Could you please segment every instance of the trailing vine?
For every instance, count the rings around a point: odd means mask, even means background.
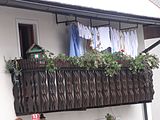
[[[12,80],[13,84],[17,84],[15,83],[19,82],[19,78],[18,80],[19,76],[20,74],[21,76],[21,70],[18,65],[16,57],[14,60],[8,59],[10,60],[6,60],[4,56],[5,65],[7,66],[5,66],[7,71],[8,72],[12,74],[13,76],[12,75],[13,79],[12,78],[13,82]]]

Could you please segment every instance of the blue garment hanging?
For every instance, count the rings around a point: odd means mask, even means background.
[[[79,58],[80,54],[80,49],[79,48],[80,44],[79,46],[80,42],[79,33],[78,28],[76,24],[72,23],[71,25],[70,23],[69,29],[69,33],[70,45],[70,49],[69,56],[73,57],[74,56],[78,56]]]

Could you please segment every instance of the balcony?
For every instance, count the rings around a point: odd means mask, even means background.
[[[96,108],[110,106],[121,105],[142,103],[151,102],[153,98],[154,92],[153,88],[152,71],[151,69],[147,69],[140,72],[134,74],[130,71],[128,67],[122,67],[120,71],[116,74],[111,77],[105,74],[105,70],[101,67],[93,69],[88,69],[80,67],[60,67],[52,72],[47,71],[45,66],[45,62],[38,60],[22,59],[17,61],[18,65],[21,69],[21,75],[16,75],[12,72],[12,82],[15,78],[19,81],[14,83],[13,90],[13,94],[15,99],[14,103],[15,109],[17,115],[26,115],[34,113],[43,113],[61,111],[81,110],[85,110],[91,108]]]

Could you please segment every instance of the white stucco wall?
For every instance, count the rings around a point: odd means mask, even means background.
[[[62,39],[66,37],[66,32],[64,29],[63,25],[58,25],[57,27],[54,17],[54,15],[49,13],[43,13],[35,11],[23,10],[13,8],[1,7],[0,5],[0,107],[0,120],[14,120],[15,116],[14,108],[13,103],[12,84],[10,79],[10,75],[5,73],[5,69],[4,58],[3,59],[4,55],[6,59],[12,58],[19,57],[19,52],[18,37],[16,21],[19,20],[23,20],[31,22],[35,21],[38,25],[38,32],[39,44],[45,48],[56,53],[65,52],[66,50],[64,45],[66,45],[66,41],[64,41],[68,39]]]
[[[36,22],[38,25],[38,32],[39,44],[43,47],[57,54],[57,53],[66,52],[67,50],[67,38],[65,26],[62,24],[57,25],[55,21],[55,18],[53,14],[49,13],[40,12],[20,9],[3,7],[0,7],[0,62],[0,115],[0,120],[14,120],[16,116],[15,114],[13,102],[14,101],[12,91],[12,85],[10,77],[10,75],[5,73],[5,67],[3,56],[5,56],[7,60],[9,58],[19,57],[19,51],[18,38],[16,22],[18,18],[19,19]],[[61,120],[99,120],[104,118],[104,117],[108,112],[114,115],[121,120],[143,120],[143,111],[141,103],[136,105],[128,105],[115,107],[111,107],[94,109],[90,109],[86,111],[62,112],[44,114],[47,118],[47,120],[54,120],[52,119]],[[138,35],[140,39],[140,48],[139,50],[143,49],[144,44],[143,43],[142,26],[139,26],[138,32],[139,34]],[[22,116],[23,120],[31,120],[31,116],[29,115],[27,116]]]
[[[148,104],[149,110],[148,110],[150,113],[150,119],[148,120],[157,120],[159,118],[160,102],[160,93],[159,95],[160,91],[160,78],[159,80],[160,76],[160,68],[158,69],[153,70],[153,81],[155,93],[154,95],[154,99],[152,103],[150,104]],[[149,39],[145,40],[145,46],[146,48],[154,43],[159,40],[160,40],[160,38],[155,38],[153,39]],[[160,60],[160,45],[158,45],[158,46],[151,50],[150,53],[157,55],[159,58]]]
[[[108,113],[109,113],[116,116],[117,119],[115,120],[143,120],[143,116],[142,116],[143,114],[141,108],[143,107],[139,104],[140,105],[129,105],[123,106],[111,107],[101,108],[93,109],[89,109],[85,111],[78,111],[62,112],[53,113],[43,114],[46,116],[47,120],[106,120],[103,118],[105,118],[104,116]],[[24,120],[28,120],[31,119],[31,116],[23,116]]]

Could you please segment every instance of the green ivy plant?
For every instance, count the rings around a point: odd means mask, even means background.
[[[75,65],[79,66],[77,67],[82,67],[88,69],[104,68],[106,75],[111,76],[112,76],[118,72],[120,70],[121,66],[114,58],[111,53],[106,53],[100,52],[93,50],[94,51],[90,51],[85,54],[83,54],[85,55],[77,59],[75,59],[76,63]]]
[[[117,61],[111,53],[105,53],[107,54],[103,54],[102,57],[102,63],[103,61],[102,66],[104,66],[105,71],[106,75],[111,76],[111,77],[115,74],[121,70],[122,65],[119,63]]]
[[[53,71],[59,67],[58,65],[63,66],[58,63],[59,62],[65,66],[65,64],[69,64],[71,68],[72,66],[76,67],[80,67],[88,69],[87,70],[91,69],[95,69],[101,67],[103,67],[105,70],[106,75],[111,76],[112,76],[117,73],[120,69],[121,68],[121,64],[120,64],[116,61],[111,53],[104,53],[93,50],[94,51],[90,51],[85,54],[83,55],[85,56],[77,57],[69,57],[64,54],[60,54],[57,56],[52,56],[55,54],[53,54],[48,51],[45,52],[48,54],[43,55],[46,57],[44,57],[46,61],[47,64],[46,65],[47,70],[52,71]]]
[[[127,63],[131,63],[129,62],[133,60],[133,58],[129,55],[124,54],[124,53],[123,49],[122,51],[116,52],[115,51],[112,55],[116,61],[124,67],[130,65]]]
[[[57,69],[63,67],[79,67],[84,68],[88,70],[91,69],[102,68],[105,70],[105,74],[108,76],[112,76],[111,77],[116,74],[120,71],[122,67],[128,67],[131,72],[134,73],[139,72],[145,69],[154,69],[159,67],[159,60],[157,56],[146,53],[139,54],[138,56],[134,58],[130,56],[126,55],[122,51],[113,53],[104,52],[100,52],[95,50],[90,51],[84,54],[83,56],[79,57],[71,57],[67,56],[64,54],[60,54],[57,56],[56,56],[52,53],[46,50],[43,58],[44,58],[46,65],[46,70],[50,71],[48,72],[53,72]],[[16,61],[16,59],[14,60],[5,60],[6,64],[6,68],[11,72],[11,71],[18,75],[18,73],[19,75],[21,70],[20,70]]]
[[[139,72],[145,69],[152,69],[159,68],[159,60],[157,56],[156,55],[152,55],[148,53],[144,53],[140,54],[131,61],[130,60],[130,64],[129,69],[134,73]]]
[[[70,67],[79,67],[86,68],[87,70],[91,69],[102,68],[105,70],[105,74],[108,76],[112,76],[111,77],[116,74],[120,71],[122,67],[129,67],[129,68],[133,73],[142,71],[143,70],[146,68],[151,69],[158,68],[159,66],[159,60],[157,56],[148,54],[148,53],[139,54],[137,57],[133,58],[131,56],[125,55],[123,51],[113,53],[103,52],[99,52],[95,50],[93,50],[84,54],[83,56],[79,57],[71,57],[67,56],[64,54],[59,54],[58,56],[54,56],[54,54],[49,52],[48,55],[45,54],[46,66],[47,70],[52,71],[56,70],[59,66],[58,62],[62,62],[61,63],[60,67],[66,66],[68,65],[65,64],[69,64],[68,66]]]
[[[46,63],[46,68],[49,72],[53,72],[58,68],[55,66],[54,59],[55,59],[54,54],[50,52],[47,50],[45,50],[45,54],[43,56]]]
[[[78,66],[83,67],[89,69],[90,69],[93,68],[91,69],[97,68],[102,66],[100,66],[102,63],[101,58],[102,60],[102,54],[100,52],[94,51],[90,51],[86,53],[85,53],[83,57],[82,55],[79,59],[79,61]]]

